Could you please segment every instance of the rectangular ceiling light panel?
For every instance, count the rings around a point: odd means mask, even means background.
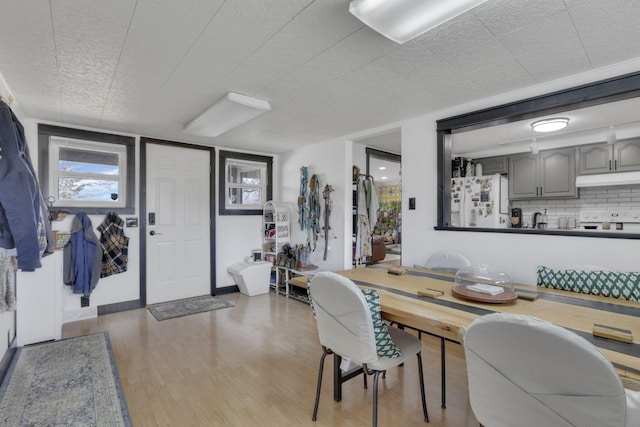
[[[270,102],[233,92],[229,92],[228,95],[185,126],[183,127],[184,132],[195,135],[214,137],[218,136],[247,122],[271,109]]]
[[[487,0],[358,0],[354,0],[350,2],[349,11],[360,20],[368,26],[384,36],[397,43],[402,44],[479,5]]]

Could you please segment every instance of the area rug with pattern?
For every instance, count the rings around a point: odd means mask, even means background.
[[[234,306],[233,304],[221,298],[209,295],[179,300],[156,304],[148,306],[148,309],[158,321],[170,319],[190,315]]]
[[[17,349],[0,389],[0,425],[5,426],[132,426],[126,402],[121,386],[110,343],[107,333],[97,334],[23,347]]]

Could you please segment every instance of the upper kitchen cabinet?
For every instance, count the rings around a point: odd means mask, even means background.
[[[576,164],[575,151],[574,147],[540,151],[538,154],[524,153],[509,156],[509,199],[516,200],[542,198],[566,198],[577,197],[577,190],[575,185],[576,173]]]
[[[539,154],[523,153],[509,156],[509,169],[508,173],[509,185],[509,199],[527,199],[539,197]]]
[[[579,147],[579,174],[583,175],[616,172],[623,172],[636,171],[640,170],[640,138],[631,138],[633,139],[622,140],[612,145],[606,144],[607,143],[587,145]]]
[[[502,156],[498,156],[482,158],[477,159],[477,163],[480,163],[482,166],[482,175],[504,174],[508,174],[508,157],[505,155]]]

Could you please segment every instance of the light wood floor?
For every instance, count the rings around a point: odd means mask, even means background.
[[[233,303],[234,307],[159,322],[145,309],[105,315],[94,319],[64,324],[63,338],[108,331],[122,384],[134,426],[318,426],[368,426],[371,422],[371,389],[363,389],[362,379],[358,377],[344,385],[342,403],[335,403],[332,398],[332,357],[327,360],[317,423],[311,421],[318,366],[321,351],[314,320],[308,305],[273,293],[267,295],[248,297],[238,293],[221,296]],[[471,411],[468,401],[465,365],[461,346],[447,342],[447,409],[441,409],[439,340],[423,336],[423,356],[429,413],[432,426],[465,427],[478,425]],[[416,359],[410,359],[403,367],[391,369],[380,383],[379,426],[424,426],[420,404]]]

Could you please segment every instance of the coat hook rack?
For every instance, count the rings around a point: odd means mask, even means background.
[[[55,197],[53,196],[49,196],[47,200],[49,219],[51,221],[59,221],[64,219],[69,213],[68,211],[60,210],[55,210],[54,211],[53,206],[55,202]]]

